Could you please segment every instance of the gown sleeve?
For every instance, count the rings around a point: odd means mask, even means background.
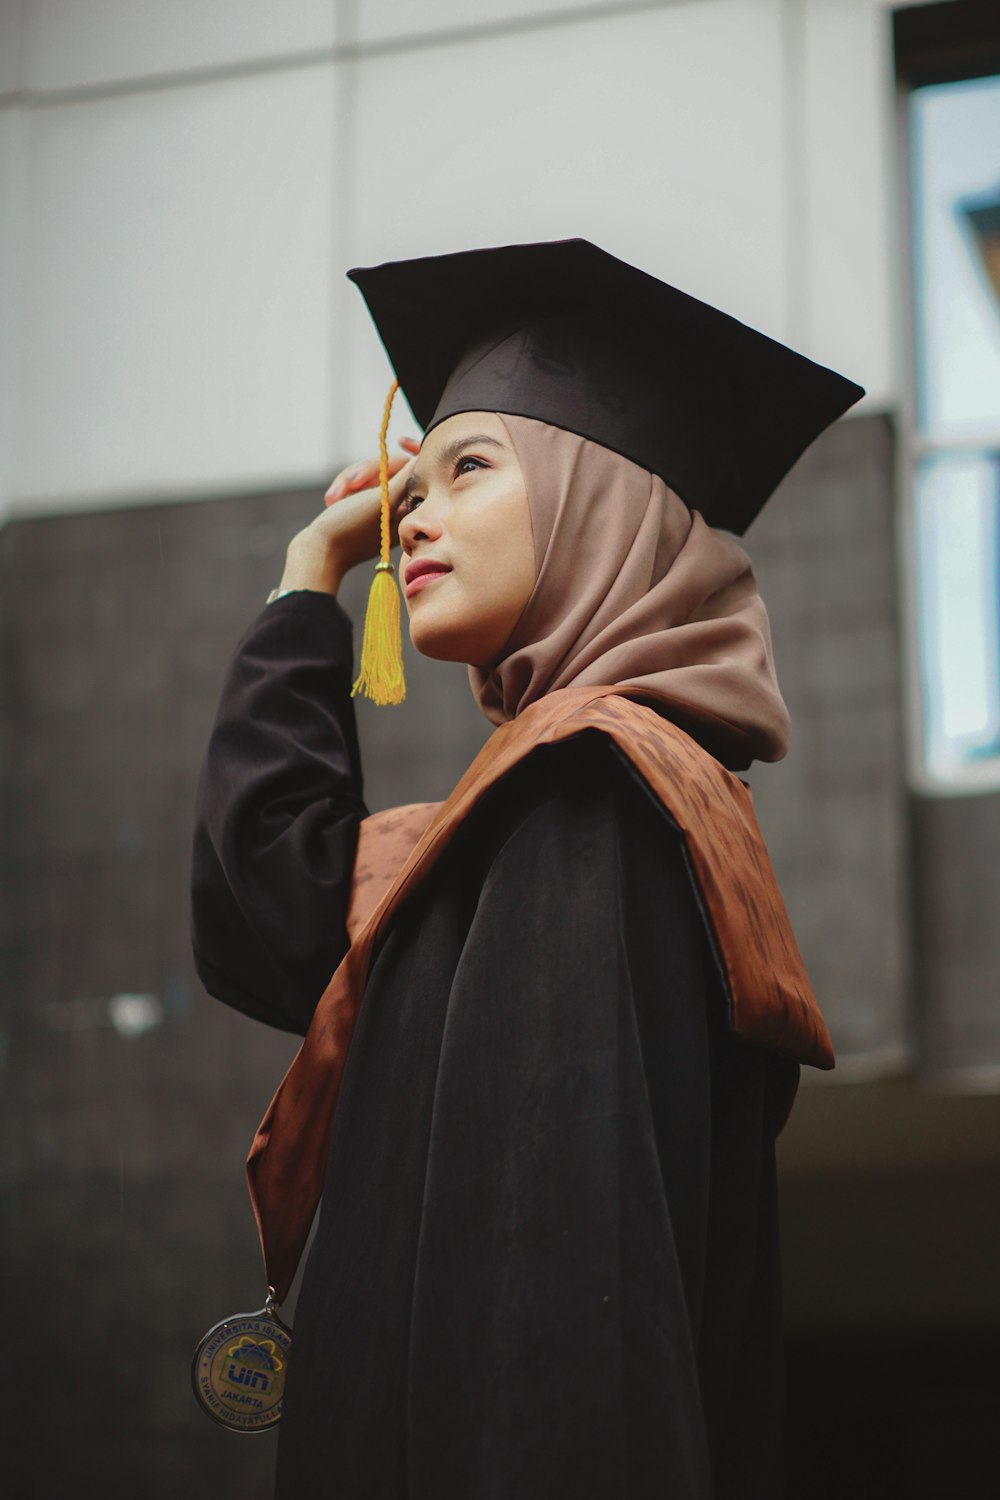
[[[351,699],[352,638],[350,621],[334,596],[306,590],[293,592],[265,607],[243,636],[227,671],[198,786],[192,864],[192,943],[196,970],[209,993],[250,1016],[304,1035],[317,1001],[348,947],[345,921],[360,821],[366,815],[355,721]]]

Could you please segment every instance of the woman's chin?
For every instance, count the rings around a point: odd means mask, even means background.
[[[467,625],[464,629],[455,622],[422,618],[416,614],[410,617],[409,628],[411,642],[417,652],[430,659],[467,663],[489,658],[491,643],[484,640],[482,630]]]
[[[411,617],[409,630],[411,642],[417,652],[430,659],[445,661],[466,661],[462,637],[452,629],[421,620],[414,621]]]

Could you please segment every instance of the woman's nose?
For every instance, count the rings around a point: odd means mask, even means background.
[[[398,529],[399,542],[405,552],[410,553],[419,541],[435,541],[442,535],[442,525],[440,520],[429,507],[427,501],[423,501],[418,509],[404,516],[400,521]]]

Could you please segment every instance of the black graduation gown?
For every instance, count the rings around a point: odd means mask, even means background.
[[[565,744],[535,751],[485,798],[419,891],[395,915],[374,957],[338,1101],[319,1223],[303,1275],[279,1446],[277,1495],[285,1500],[332,1495],[348,1500],[637,1500],[750,1500],[781,1495],[781,1332],[773,1137],[789,1083],[789,1066],[728,1033],[722,991],[676,831],[604,737],[592,730]],[[301,1032],[346,946],[344,916],[363,797],[352,709],[350,624],[333,598],[303,591],[269,605],[247,632],[229,669],[200,785],[193,873],[193,938],[198,969],[209,991],[253,1016]]]

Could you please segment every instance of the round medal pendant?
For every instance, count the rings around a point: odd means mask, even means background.
[[[197,1346],[192,1365],[192,1381],[195,1395],[206,1414],[230,1430],[239,1433],[254,1433],[268,1430],[280,1421],[292,1330],[276,1315],[270,1295],[262,1310],[234,1315],[213,1326]]]

